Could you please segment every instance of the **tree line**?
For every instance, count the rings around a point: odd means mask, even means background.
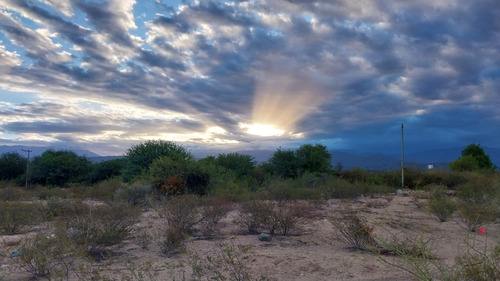
[[[269,177],[288,179],[295,179],[305,174],[320,175],[338,173],[339,167],[333,168],[331,164],[332,156],[323,144],[305,144],[294,150],[278,148],[267,161],[259,164],[252,156],[238,153],[226,153],[197,160],[188,149],[171,141],[151,140],[130,147],[123,157],[98,163],[91,163],[86,157],[80,156],[71,151],[48,150],[39,156],[34,157],[29,163],[28,180],[30,184],[63,187],[73,184],[93,184],[113,178],[117,178],[127,183],[138,181],[151,183],[157,191],[167,194],[176,194],[193,193],[202,195],[212,193],[218,185],[242,185],[251,190],[259,189]],[[448,164],[451,171],[488,171],[496,168],[479,144],[470,144],[462,152],[461,156],[455,161]],[[0,180],[16,181],[21,185],[26,179],[27,159],[16,152],[9,152],[0,156]]]

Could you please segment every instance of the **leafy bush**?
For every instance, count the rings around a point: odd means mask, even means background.
[[[91,168],[91,164],[89,160],[70,151],[61,151],[47,150],[41,155],[34,158],[30,166],[30,173],[31,182],[43,185],[50,185],[64,187],[69,183],[80,183],[86,181]]]
[[[27,159],[23,157],[17,152],[9,152],[1,155],[0,158],[0,180],[11,180],[19,178],[23,174],[24,174],[26,169]]]
[[[127,150],[125,159],[126,161],[122,175],[124,182],[129,182],[144,171],[147,170],[154,160],[162,156],[171,158],[175,161],[193,160],[193,156],[189,153],[187,149],[170,141],[156,140],[151,141],[147,141],[138,145],[133,146]]]
[[[89,175],[89,182],[92,184],[103,181],[108,180],[120,176],[122,171],[125,166],[125,158],[120,158],[101,162],[92,165],[91,171]]]
[[[445,193],[447,187],[437,185],[433,185],[429,187],[430,191],[430,196],[427,203],[428,208],[430,212],[434,215],[442,222],[446,222],[457,209],[456,203]]]

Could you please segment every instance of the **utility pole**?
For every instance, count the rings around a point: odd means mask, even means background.
[[[27,153],[28,157],[27,159],[26,174],[25,178],[26,178],[25,187],[27,190],[28,186],[28,175],[29,167],[30,157],[30,153],[33,151],[31,150],[20,149],[23,151]]]
[[[404,147],[403,130],[404,126],[402,122],[401,124],[401,187],[403,190],[404,186]]]

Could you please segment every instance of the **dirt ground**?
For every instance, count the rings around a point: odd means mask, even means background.
[[[449,265],[453,264],[456,256],[464,253],[467,248],[466,243],[474,245],[481,249],[492,247],[500,241],[500,223],[485,225],[486,234],[467,231],[457,212],[448,222],[442,222],[419,207],[424,201],[422,194],[410,192],[402,195],[388,195],[358,198],[357,200],[330,200],[318,208],[318,215],[313,219],[308,220],[300,234],[288,236],[274,236],[271,242],[260,242],[257,235],[245,234],[243,229],[232,222],[238,210],[231,211],[222,221],[222,234],[220,239],[202,240],[191,236],[186,243],[186,250],[172,257],[166,257],[153,241],[148,249],[143,249],[137,245],[137,237],[131,237],[113,251],[117,254],[106,261],[109,265],[106,272],[114,272],[118,279],[124,276],[132,277],[130,262],[127,267],[127,261],[132,261],[138,268],[142,265],[152,265],[148,271],[155,274],[155,278],[129,279],[134,280],[182,280],[182,276],[191,281],[192,272],[190,264],[195,254],[203,261],[208,255],[215,256],[222,254],[220,243],[225,243],[237,249],[241,246],[248,250],[239,257],[255,279],[263,275],[270,280],[373,280],[419,280],[409,273],[384,261],[405,266],[403,258],[376,255],[372,253],[352,250],[344,240],[338,236],[329,218],[345,207],[359,209],[373,229],[373,234],[380,239],[390,241],[395,237],[401,241],[405,239],[421,239],[433,248],[433,257],[438,261]],[[4,256],[0,261],[5,280],[28,280],[29,275],[21,269],[10,259]],[[152,211],[143,213],[138,228],[153,230],[157,214]],[[10,246],[3,249],[11,252],[16,246]],[[139,235],[137,230],[132,236]],[[75,275],[74,280],[79,280]]]

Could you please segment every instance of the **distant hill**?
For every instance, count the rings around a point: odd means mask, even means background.
[[[58,151],[59,150],[67,150],[72,151],[78,155],[83,156],[88,158],[95,157],[99,157],[101,156],[91,151],[78,148],[66,147],[46,146],[40,147],[42,146],[24,146],[16,145],[14,146],[0,145],[0,155],[9,152],[17,152],[25,157],[27,153],[21,150],[31,150],[30,158],[41,155],[44,152],[51,149]]]

